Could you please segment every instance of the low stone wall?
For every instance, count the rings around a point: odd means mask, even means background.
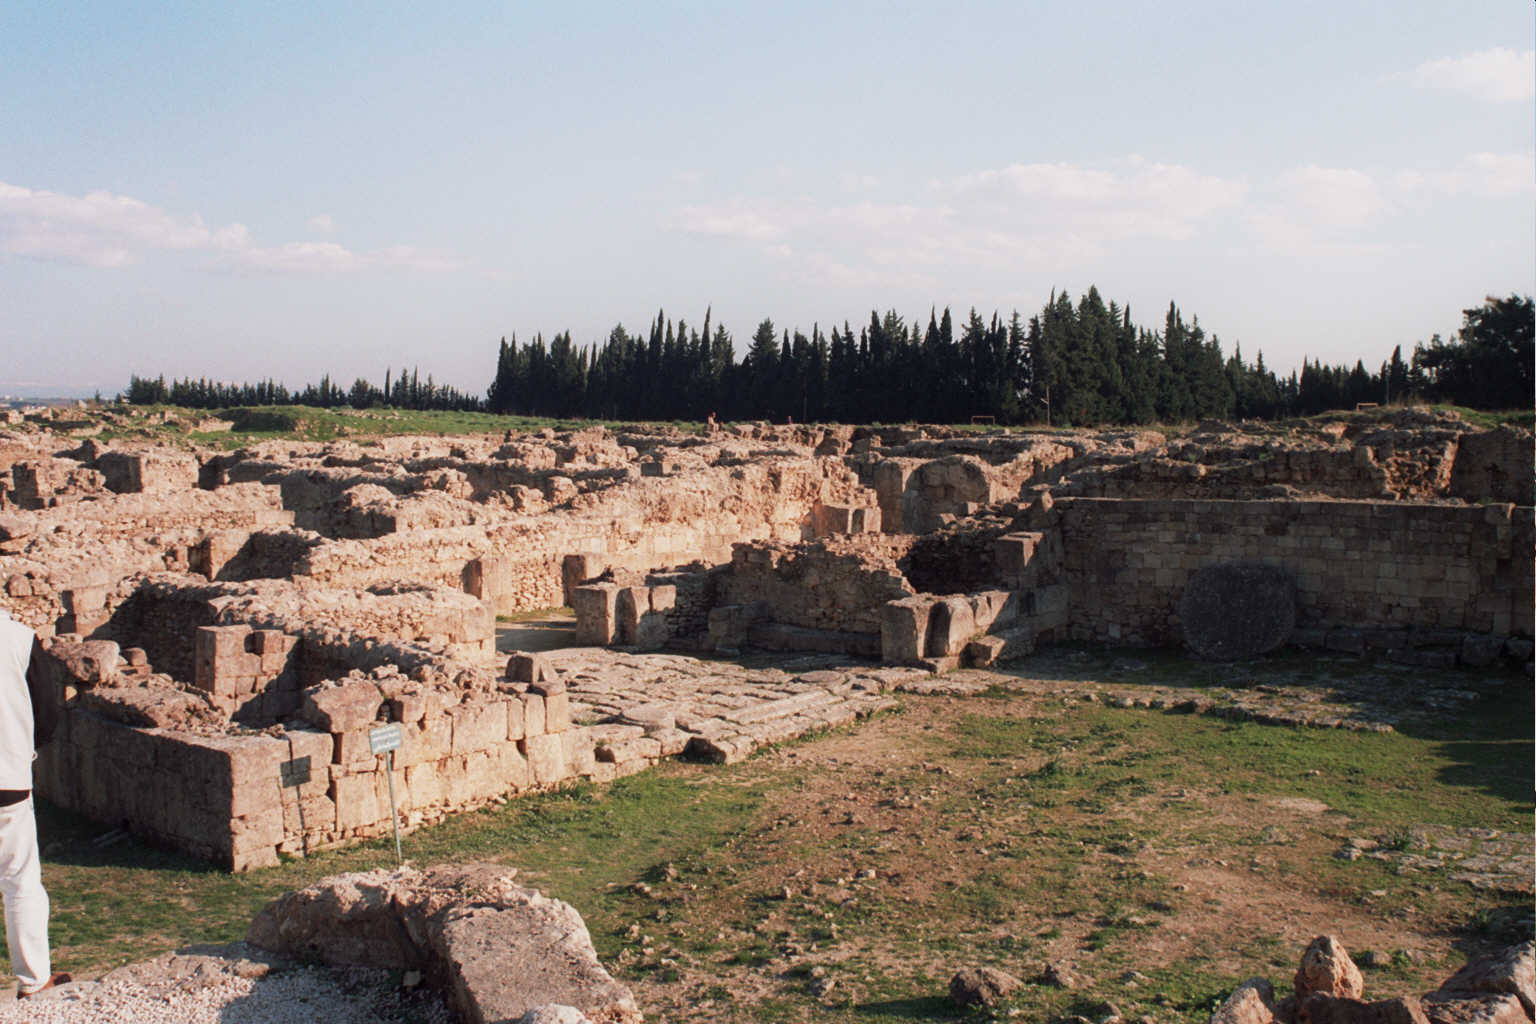
[[[826,631],[879,634],[881,608],[886,602],[915,593],[896,564],[917,538],[862,534],[831,538],[800,545],[741,544],[734,549],[730,573],[720,580],[721,605],[766,605],[771,620],[781,624]]]
[[[300,854],[390,832],[388,759],[370,753],[368,732],[386,721],[400,722],[404,738],[394,763],[394,789],[402,828],[408,830],[508,795],[551,786],[578,775],[601,775],[587,730],[571,727],[562,686],[470,694],[399,677],[345,680],[308,689],[299,720],[258,732],[199,733],[178,729],[133,727],[77,706],[67,706],[56,740],[41,751],[35,773],[37,791],[51,801],[102,821],[120,822],[135,831],[236,870],[277,864],[280,854]]]
[[[1299,626],[1458,631],[1502,637],[1531,635],[1533,612],[1533,509],[1508,505],[1465,506],[1325,501],[1126,500],[1065,498],[1054,503],[1071,602],[1069,635],[1075,640],[1135,644],[1178,644],[1180,635],[1176,606],[1191,573],[1205,566],[1249,560],[1279,566],[1297,581]]]

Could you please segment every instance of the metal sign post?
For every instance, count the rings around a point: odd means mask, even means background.
[[[398,823],[398,816],[393,779],[395,759],[394,752],[402,746],[403,735],[400,723],[391,723],[371,730],[369,734],[370,750],[376,757],[385,753],[390,754],[386,771],[391,809],[391,820],[397,859],[397,866],[403,863]]]

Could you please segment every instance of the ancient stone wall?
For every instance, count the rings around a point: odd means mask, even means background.
[[[739,544],[734,550],[730,573],[720,580],[720,603],[727,605],[765,605],[773,622],[804,628],[840,632],[879,634],[881,606],[914,592],[896,563],[916,539],[909,536],[849,535],[798,545]]]
[[[1064,552],[1064,573],[1070,588],[1070,636],[1079,640],[1136,644],[1179,643],[1179,626],[1175,607],[1191,573],[1202,566],[1253,560],[1282,567],[1296,579],[1300,623],[1303,627],[1338,626],[1530,636],[1532,623],[1532,509],[1506,505],[1466,506],[1320,501],[1121,500],[1066,498],[1055,503]]]
[[[1484,433],[1469,433],[1461,439],[1450,475],[1449,490],[1452,495],[1470,501],[1489,500],[1527,505],[1536,504],[1536,460],[1531,432],[1506,426]]]
[[[675,478],[638,480],[621,494],[593,493],[576,496],[567,515],[507,518],[495,524],[413,529],[362,540],[331,540],[313,549],[294,570],[325,584],[356,587],[404,577],[441,586],[459,587],[484,599],[500,614],[563,604],[567,598],[561,569],[565,555],[588,555],[608,566],[638,571],[695,561],[728,561],[732,545],[744,540],[798,540],[812,533],[815,510],[833,504],[853,508],[869,502],[853,474],[838,462],[763,463],[696,470]]]
[[[570,724],[564,692],[540,692],[538,687],[493,694],[467,694],[398,678],[345,680],[307,690],[299,719],[262,732],[216,733],[130,726],[72,704],[67,708],[57,738],[40,755],[35,774],[37,791],[49,800],[100,820],[126,823],[135,830],[235,870],[274,865],[280,854],[300,854],[390,832],[389,761],[370,752],[369,731],[383,722],[400,722],[405,739],[394,761],[394,787],[402,828],[411,829],[510,794],[547,787],[577,776],[614,778],[616,764],[599,764],[588,731]]]

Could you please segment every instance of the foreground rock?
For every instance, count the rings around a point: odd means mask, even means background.
[[[430,983],[447,993],[452,1007],[471,1024],[548,1019],[562,1007],[574,1008],[595,1024],[638,1024],[643,1018],[630,991],[600,965],[581,917],[571,906],[513,883],[514,870],[491,863],[418,870],[410,867],[337,876],[275,899],[252,921],[248,942],[283,955],[334,963],[422,971]]]
[[[1308,945],[1294,979],[1294,994],[1276,1003],[1272,987],[1266,979],[1255,977],[1238,986],[1211,1018],[1211,1024],[1531,1024],[1536,1007],[1536,941],[1529,941],[1468,964],[1434,991],[1420,999],[1412,995],[1366,1003],[1362,975],[1337,937],[1321,935]]]
[[[1536,1018],[1536,942],[1528,941],[1522,944],[1511,947],[1499,955],[1472,962],[1445,981],[1436,995],[1448,995],[1452,993],[1470,993],[1515,996],[1527,1018]]]
[[[1364,987],[1361,973],[1340,941],[1332,936],[1320,936],[1312,941],[1304,953],[1294,979],[1295,996],[1301,1001],[1316,993],[1332,997],[1359,1000],[1363,994]]]
[[[959,1007],[973,1006],[992,1007],[1019,987],[1023,983],[1017,978],[1000,970],[986,966],[978,968],[968,968],[957,972],[951,980],[949,986],[950,999]]]

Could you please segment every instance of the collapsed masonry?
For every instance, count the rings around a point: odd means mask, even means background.
[[[752,745],[871,712],[900,672],[1000,663],[1054,641],[1189,645],[1217,657],[1257,652],[1287,641],[1441,666],[1531,658],[1533,454],[1528,431],[1475,431],[1449,415],[1399,412],[1293,429],[1207,424],[1183,439],[1150,432],[972,434],[931,428],[735,427],[703,437],[642,427],[489,438],[396,438],[367,442],[266,442],[233,452],[74,442],[39,422],[0,434],[0,572],[8,608],[48,641],[48,665],[66,705],[64,728],[38,764],[37,788],[54,802],[128,827],[238,870],[389,831],[388,761],[373,754],[368,734],[389,721],[403,728],[393,772],[403,828],[573,778],[611,779],[681,752],[729,761]],[[581,645],[673,653],[625,663],[569,651],[552,661],[497,654],[495,616],[571,604]],[[750,648],[782,652],[782,670],[732,674],[705,660]],[[670,694],[681,678],[700,695],[688,717],[649,705],[635,676]]]

